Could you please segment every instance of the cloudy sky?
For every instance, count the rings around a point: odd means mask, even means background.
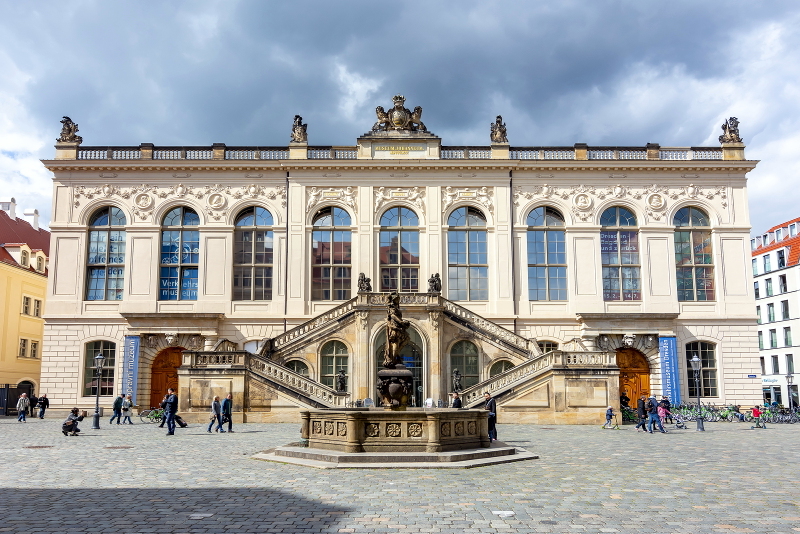
[[[226,1],[116,2],[85,0],[24,2],[0,0],[0,195],[14,195],[22,208],[38,207],[47,223],[50,211],[51,177],[37,160],[51,158],[62,114],[78,122],[85,145],[207,145],[216,141],[232,145],[286,145],[293,114],[304,116],[311,144],[351,144],[374,123],[374,106],[389,105],[392,94],[404,93],[409,107],[423,105],[425,124],[448,145],[488,144],[487,124],[498,114],[504,115],[512,145],[642,145],[653,141],[665,146],[716,145],[723,118],[738,116],[749,159],[763,160],[750,177],[750,208],[755,233],[800,214],[800,187],[796,187],[800,146],[800,3],[740,1],[479,1]]]

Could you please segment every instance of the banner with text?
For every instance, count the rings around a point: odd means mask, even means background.
[[[662,381],[663,394],[668,397],[672,406],[678,406],[681,402],[681,396],[679,367],[677,345],[676,337],[660,337],[659,342],[659,351],[661,363]]]
[[[123,369],[122,392],[126,397],[129,393],[135,406],[137,403],[137,394],[136,396],[138,377],[138,370],[140,347],[140,336],[125,336],[124,350],[123,355]]]

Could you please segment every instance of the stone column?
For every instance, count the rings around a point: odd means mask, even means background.
[[[441,452],[442,448],[440,434],[440,424],[441,414],[434,411],[427,412],[428,440],[426,450],[427,453]]]
[[[363,445],[363,436],[361,436],[363,429],[363,414],[359,412],[347,413],[346,427],[347,425],[347,443],[345,452],[350,453],[357,453],[364,452]]]
[[[301,422],[301,439],[308,440],[310,435],[310,413],[307,409],[300,412]]]

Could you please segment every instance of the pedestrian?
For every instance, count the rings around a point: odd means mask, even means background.
[[[646,407],[646,394],[643,392],[637,402],[637,416],[638,420],[636,425],[637,433],[639,432],[646,431],[647,412]]]
[[[117,422],[116,424],[121,424],[120,422],[122,414],[122,407],[124,396],[121,392],[114,401],[113,406],[112,404],[113,413],[109,422],[109,424],[113,424],[114,419],[116,418]]]
[[[222,420],[220,399],[219,396],[215,396],[211,404],[210,422],[206,432],[211,433],[211,429],[215,422],[217,422],[216,432],[224,433],[225,432],[222,428]]]
[[[168,431],[166,435],[174,435],[175,427],[176,426],[175,417],[177,413],[178,403],[178,397],[175,393],[173,388],[168,388],[165,403],[165,421]]]
[[[497,429],[496,431],[497,414],[496,401],[487,390],[484,394],[485,402],[484,409],[488,411],[488,432],[490,441],[497,441]]]
[[[663,402],[658,404],[657,411],[658,415],[662,425],[662,429],[665,422],[666,416],[670,416],[670,420],[671,418],[671,413],[664,407]]]
[[[227,432],[234,432],[232,429],[232,393],[229,393],[226,398],[222,403],[222,423],[227,422],[228,425]]]
[[[162,400],[159,405],[164,411],[163,413],[162,411],[161,422],[158,428],[163,428],[166,422],[166,406],[168,395],[165,394]]]
[[[761,413],[759,406],[754,406],[752,410],[752,414],[753,418],[757,421],[760,419]]]
[[[662,399],[660,403],[666,411],[666,418],[669,422],[669,424],[673,424],[673,420],[671,412],[671,404],[669,398],[666,396],[662,396]],[[662,422],[663,424],[663,419]]]
[[[79,414],[79,409],[75,406],[71,411],[66,420],[62,424],[62,432],[65,436],[69,435],[76,436],[80,430],[78,427],[78,422],[83,420],[85,416],[85,412]]]
[[[30,397],[29,398],[30,403],[29,406],[29,414],[31,417],[35,417],[35,408],[37,405],[39,399],[36,397],[35,393],[32,392]]]
[[[462,408],[462,402],[461,400],[458,392],[453,392],[452,395],[453,400],[452,401],[451,407],[454,408]]]
[[[44,419],[45,412],[49,407],[49,400],[46,394],[42,394],[38,401],[39,412],[37,416],[41,419]]]
[[[611,422],[614,415],[612,406],[608,406],[606,412],[605,417],[606,415],[606,422],[604,426],[604,428],[612,428],[612,424]]]
[[[133,410],[133,405],[132,398],[129,393],[123,400],[121,408],[122,410],[123,419],[122,424],[133,424],[131,417]]]
[[[620,397],[620,406],[629,407],[630,398],[628,397],[627,392],[628,391],[623,391],[622,395]]]
[[[659,404],[654,395],[647,400],[648,424],[648,433],[653,433],[654,424],[658,426],[660,433],[668,433],[664,429],[658,414],[658,408]]]
[[[19,398],[16,406],[18,413],[18,422],[26,422],[26,414],[29,408],[30,402],[27,393],[22,393]]]

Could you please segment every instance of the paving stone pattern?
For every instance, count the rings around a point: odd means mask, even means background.
[[[207,434],[204,426],[194,424],[171,437],[154,425],[103,425],[101,430],[93,432],[87,419],[80,437],[63,437],[57,418],[18,423],[13,418],[0,418],[2,463],[0,477],[5,489],[0,504],[0,532],[29,533],[417,533],[693,533],[800,533],[800,505],[797,498],[800,451],[795,445],[800,425],[773,425],[765,430],[750,430],[750,424],[708,423],[706,432],[672,430],[669,434],[638,434],[629,425],[620,430],[604,430],[596,426],[499,425],[500,438],[542,456],[539,460],[463,470],[324,470],[252,460],[251,454],[298,440],[299,424],[240,424],[233,434]]]

